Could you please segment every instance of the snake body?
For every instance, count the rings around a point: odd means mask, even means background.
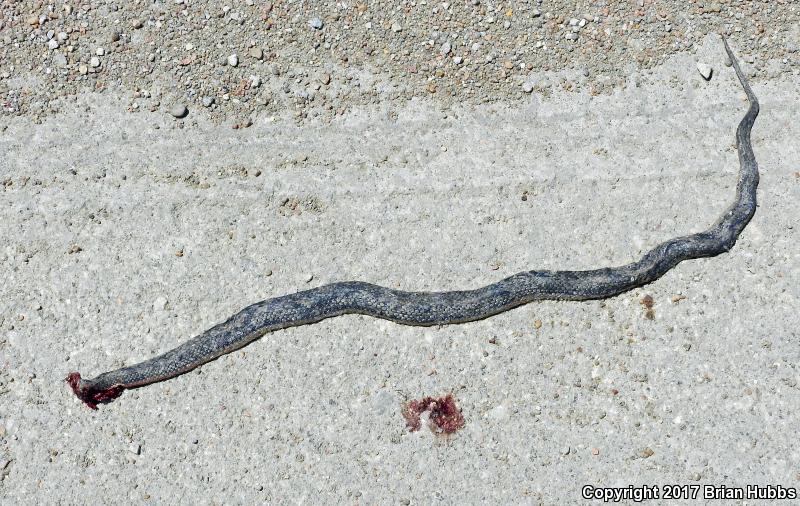
[[[727,42],[723,39],[724,46],[739,80],[749,100],[749,109],[735,130],[740,168],[735,200],[709,229],[699,233],[673,238],[656,246],[637,261],[618,267],[578,271],[533,270],[519,273],[484,287],[463,291],[435,292],[410,292],[391,289],[359,281],[339,282],[262,301],[249,306],[225,321],[165,353],[137,364],[104,373],[91,380],[82,379],[78,372],[71,373],[66,379],[77,396],[93,409],[100,403],[109,402],[120,395],[122,391],[175,377],[230,352],[245,346],[269,332],[289,327],[313,323],[336,316],[351,313],[363,314],[407,325],[425,326],[453,324],[483,319],[535,300],[582,300],[607,298],[654,281],[683,260],[719,255],[730,250],[756,210],[756,192],[759,176],[750,138],[751,130],[759,110],[759,104]]]

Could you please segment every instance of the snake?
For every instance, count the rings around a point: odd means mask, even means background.
[[[489,285],[469,290],[434,292],[414,292],[392,289],[360,281],[337,282],[261,301],[248,306],[229,318],[167,352],[136,364],[105,372],[92,379],[83,379],[78,371],[70,373],[66,379],[73,392],[90,408],[97,409],[98,404],[110,402],[121,395],[124,390],[140,387],[181,375],[226,354],[241,348],[271,332],[289,327],[311,324],[344,314],[360,314],[413,326],[436,326],[480,320],[537,300],[578,301],[609,298],[652,282],[684,260],[715,256],[729,251],[756,211],[756,191],[759,180],[758,167],[751,144],[751,130],[759,111],[759,103],[727,42],[723,36],[725,50],[748,99],[749,108],[737,127],[735,136],[740,168],[734,201],[707,230],[670,239],[655,246],[638,260],[621,266],[582,270],[534,270],[518,273]]]

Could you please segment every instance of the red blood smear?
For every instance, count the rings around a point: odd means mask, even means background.
[[[446,396],[439,399],[428,397],[418,401],[416,400],[408,402],[404,407],[402,413],[406,420],[408,428],[412,431],[420,430],[421,425],[420,414],[426,411],[430,411],[429,419],[432,426],[432,430],[446,434],[451,434],[462,428],[465,422],[462,414],[456,405],[455,400],[451,393]]]
[[[97,410],[97,403],[109,403],[122,394],[124,387],[120,385],[116,385],[104,390],[96,390],[89,387],[85,387],[81,386],[81,375],[77,372],[71,372],[65,380],[70,386],[77,397],[83,401],[90,409]]]

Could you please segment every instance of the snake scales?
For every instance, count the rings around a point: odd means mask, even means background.
[[[434,293],[399,291],[359,281],[340,282],[265,300],[249,306],[230,318],[164,354],[134,365],[104,373],[91,380],[81,379],[80,373],[72,372],[66,379],[76,395],[94,410],[98,403],[110,402],[125,390],[175,377],[248,344],[269,332],[288,327],[318,322],[324,319],[348,313],[358,313],[409,325],[427,326],[460,323],[482,319],[530,302],[543,299],[580,300],[607,298],[654,281],[683,260],[714,256],[730,250],[756,210],[756,192],[759,176],[750,138],[751,129],[759,110],[758,102],[727,43],[723,37],[724,46],[739,80],[749,100],[749,109],[739,124],[736,133],[740,171],[735,200],[707,231],[671,239],[656,246],[637,261],[622,266],[581,271],[557,271],[537,270],[522,272],[484,287],[471,290]]]

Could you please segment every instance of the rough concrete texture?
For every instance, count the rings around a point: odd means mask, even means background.
[[[710,40],[698,52],[718,70],[708,83],[698,74],[695,55],[675,55],[640,83],[606,96],[561,92],[493,106],[443,110],[420,100],[398,109],[358,109],[323,127],[260,116],[249,129],[235,130],[205,122],[179,130],[165,113],[128,114],[121,101],[84,94],[74,108],[35,125],[24,118],[3,119],[0,138],[0,238],[0,503],[52,504],[453,503],[579,503],[582,484],[620,486],[635,484],[800,485],[798,359],[800,168],[797,75],[753,83],[763,107],[752,140],[762,171],[758,211],[730,254],[683,263],[652,285],[604,301],[535,303],[474,324],[418,329],[360,316],[347,316],[275,333],[180,378],[132,391],[94,412],[78,402],[62,379],[74,369],[88,377],[159,354],[255,301],[338,280],[357,279],[410,290],[469,289],[530,268],[588,268],[626,263],[664,239],[705,229],[732,200],[738,167],[732,134],[747,105],[718,41]],[[453,393],[467,423],[446,439],[426,429],[410,433],[401,414],[403,401]],[[641,302],[647,294],[655,300],[650,314]]]

